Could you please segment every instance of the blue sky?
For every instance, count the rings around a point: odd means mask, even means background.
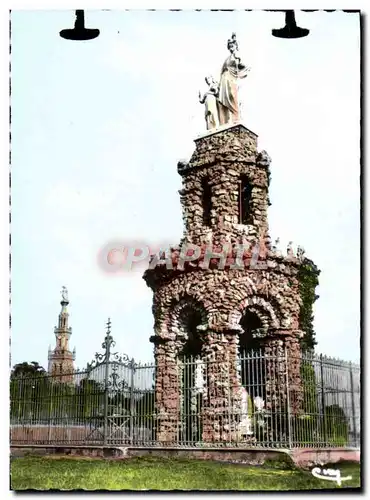
[[[226,40],[236,31],[242,58],[252,68],[242,90],[244,124],[259,135],[259,149],[266,149],[272,159],[269,219],[271,236],[280,237],[283,248],[289,240],[302,246],[322,271],[315,312],[318,352],[352,361],[359,358],[360,312],[360,121],[360,73],[359,16],[336,12],[297,13],[298,24],[311,30],[310,37],[294,41],[272,38],[270,29],[284,25],[281,14],[260,11],[246,12],[86,11],[86,26],[100,28],[101,36],[91,42],[70,42],[59,38],[59,30],[73,26],[74,11],[20,11],[12,13],[12,363],[36,360],[46,367],[48,344],[54,345],[53,331],[60,309],[60,286],[68,286],[70,299],[71,347],[76,346],[78,366],[85,366],[103,342],[106,318],[110,316],[118,350],[145,362],[152,358],[153,320],[151,310],[152,294],[138,272],[107,276],[96,263],[99,250],[114,240],[170,241],[177,244],[182,234],[182,218],[178,192],[182,183],[176,169],[178,159],[191,157],[194,138],[205,130],[203,107],[198,102],[198,90],[204,90],[204,76],[211,73],[217,77],[227,53]]]

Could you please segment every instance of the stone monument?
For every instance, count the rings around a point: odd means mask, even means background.
[[[178,162],[178,171],[182,178],[182,188],[179,192],[183,212],[184,234],[179,246],[170,249],[163,255],[153,256],[150,267],[144,272],[144,279],[154,292],[153,305],[155,335],[151,337],[154,347],[156,366],[156,380],[157,440],[168,444],[176,442],[183,431],[182,419],[184,391],[181,360],[190,356],[202,360],[204,382],[199,397],[201,402],[195,411],[201,418],[201,434],[198,438],[204,442],[220,443],[238,440],[239,419],[234,417],[246,403],[238,362],[242,350],[259,347],[264,354],[263,391],[251,396],[264,401],[266,411],[274,412],[289,404],[291,414],[299,413],[302,399],[300,372],[300,338],[304,334],[299,328],[300,297],[297,276],[301,260],[295,255],[290,242],[287,255],[272,246],[269,234],[267,210],[269,205],[270,157],[265,151],[258,152],[256,134],[240,123],[237,93],[237,79],[245,77],[247,71],[237,54],[238,45],[234,33],[228,44],[230,55],[223,64],[219,86],[213,79],[208,79],[212,102],[208,103],[206,116],[207,132],[195,140],[195,150],[190,160]],[[289,357],[289,372],[284,368]],[[288,382],[290,390],[288,395],[285,389]],[[215,117],[215,98],[218,112]],[[248,426],[245,434],[252,434]]]

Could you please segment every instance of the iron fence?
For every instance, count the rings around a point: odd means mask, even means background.
[[[56,376],[44,374],[24,377],[10,377],[10,402],[11,444],[55,444],[157,446],[169,445],[181,447],[230,446],[253,446],[269,448],[320,447],[358,447],[360,443],[360,366],[314,354],[305,354],[299,357],[299,380],[293,384],[289,372],[292,361],[286,353],[282,356],[267,356],[263,351],[253,351],[240,354],[236,363],[236,377],[230,376],[230,369],[220,362],[189,357],[177,359],[175,384],[169,385],[165,380],[156,378],[156,365],[137,363],[127,356],[112,352],[114,342],[109,331],[103,344],[104,353],[95,355],[95,359],[85,370]],[[165,395],[176,389],[171,418],[163,405],[158,397],[159,383]],[[273,364],[277,369],[271,372]]]

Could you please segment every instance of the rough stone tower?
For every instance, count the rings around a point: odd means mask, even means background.
[[[240,406],[242,381],[238,367],[239,352],[259,348],[263,354],[263,393],[254,395],[262,396],[269,411],[279,411],[279,406],[288,403],[292,414],[300,412],[302,394],[300,372],[300,337],[304,334],[299,329],[300,296],[297,275],[301,259],[294,254],[290,244],[285,256],[270,242],[267,214],[269,203],[270,158],[265,151],[257,152],[257,135],[236,120],[230,120],[195,140],[195,150],[189,162],[178,162],[178,171],[182,178],[183,188],[179,191],[184,223],[184,234],[179,246],[154,257],[143,277],[154,293],[153,306],[155,335],[151,339],[155,346],[156,376],[157,440],[165,442],[175,442],[181,433],[183,391],[179,363],[182,357],[192,355],[204,361],[204,385],[201,404],[198,408],[202,421],[201,440],[208,442],[237,441],[237,419],[233,422],[233,411]],[[291,390],[286,393],[287,381]],[[289,358],[289,371],[285,369]]]
[[[74,376],[73,377],[75,354],[75,349],[72,353],[69,349],[69,340],[72,333],[72,328],[68,326],[68,321],[69,315],[67,309],[69,303],[67,291],[65,287],[63,287],[62,292],[61,310],[58,321],[58,327],[55,327],[54,332],[56,339],[56,347],[52,351],[49,347],[49,353],[48,357],[49,361],[48,368],[48,373],[54,377],[56,381],[66,383],[73,382]]]

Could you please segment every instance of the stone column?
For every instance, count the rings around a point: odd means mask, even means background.
[[[175,341],[166,339],[156,336],[150,338],[155,345],[155,363],[156,367],[155,378],[155,405],[157,413],[156,424],[156,440],[161,443],[172,444],[177,443],[180,417],[180,385],[177,362],[177,347]]]
[[[289,416],[292,417],[300,413],[302,405],[303,394],[300,373],[300,348],[297,336],[297,332],[292,330],[275,330],[269,332],[268,336],[264,339],[265,373],[266,409],[269,414],[269,437],[272,441],[288,439],[290,433],[289,428]]]
[[[205,364],[205,386],[203,394],[202,419],[203,430],[202,435],[204,443],[224,443],[237,440],[238,436],[237,428],[240,416],[241,392],[241,384],[237,366],[238,348],[238,339],[236,333],[229,330],[220,331],[209,329],[205,338],[202,354]]]
[[[268,336],[264,340],[265,376],[265,398],[266,400],[265,407],[267,411],[267,419],[264,440],[268,440],[272,443],[286,441],[289,439],[289,427],[287,397],[286,368],[286,359],[285,355],[284,342],[277,331],[271,332],[270,330]]]
[[[299,338],[303,335],[303,332],[296,330],[292,330],[289,334],[285,336],[285,345],[288,361],[288,376],[289,396],[291,411],[292,415],[298,415],[302,412],[304,396],[303,391],[303,382],[301,378],[301,359],[302,354],[299,342]]]
[[[265,385],[266,407],[267,411],[275,411],[280,409],[285,404],[286,398],[286,377],[285,372],[286,368],[285,357],[284,342],[276,333],[272,334],[270,330],[268,336],[263,340],[265,363]]]

